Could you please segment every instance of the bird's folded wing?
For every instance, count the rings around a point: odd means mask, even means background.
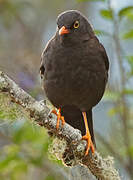
[[[44,79],[44,76],[45,70],[43,58],[41,58],[41,63],[39,71],[40,69],[40,73],[41,79]]]

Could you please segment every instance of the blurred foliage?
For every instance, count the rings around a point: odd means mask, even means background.
[[[118,14],[121,19],[124,17],[128,18],[129,20],[133,20],[133,6],[127,6],[129,7],[122,8],[119,12]]]
[[[54,157],[49,154],[49,146],[52,142],[52,139],[49,138],[47,133],[45,129],[33,123],[28,120],[28,114],[26,114],[20,106],[15,104],[11,102],[9,97],[5,94],[1,94],[0,97],[0,179],[5,180],[11,179],[15,180],[20,179],[26,179],[28,180],[33,179],[37,179],[39,176],[39,179],[45,179],[45,180],[49,179],[55,180],[59,178],[63,179],[62,175],[58,174],[53,168],[58,169],[61,164],[61,162]],[[49,157],[54,164],[50,164],[48,157]],[[31,174],[32,170],[34,172]],[[4,140],[4,145],[3,143]]]
[[[126,33],[123,35],[123,39],[133,39],[133,29],[131,30],[130,30]]]
[[[105,36],[110,43],[110,45],[107,50],[112,52],[108,55],[113,58],[110,61],[110,67],[111,71],[109,83],[104,98],[105,101],[110,103],[111,107],[108,112],[109,117],[111,117],[111,122],[109,126],[111,130],[108,132],[109,138],[104,137],[99,139],[97,148],[98,147],[104,155],[112,154],[118,162],[118,166],[126,171],[131,179],[133,179],[133,169],[132,165],[133,159],[133,121],[132,123],[133,113],[132,109],[133,105],[132,101],[133,95],[133,52],[129,53],[129,49],[133,46],[133,4],[132,2],[126,6],[120,7],[116,10],[111,0],[73,0],[69,1],[63,0],[53,0],[55,1],[41,0],[36,1],[30,0],[0,0],[0,68],[6,72],[23,88],[33,96],[39,99],[45,98],[41,90],[39,81],[38,80],[38,71],[40,64],[40,56],[42,49],[55,30],[55,17],[61,12],[67,9],[76,9],[81,10],[84,14],[88,16],[88,13],[95,15],[100,16],[102,20],[100,24],[95,30],[96,35],[105,42]],[[52,139],[48,137],[46,130],[42,128],[30,121],[27,113],[17,105],[16,105],[9,100],[7,95],[2,94],[0,97],[0,179],[5,180],[15,180],[19,179],[34,180],[45,180],[68,179],[68,171],[62,167],[61,161],[59,161],[52,155],[49,147],[51,147]],[[113,69],[113,63],[119,67]],[[113,80],[110,78],[115,74],[116,74]],[[92,9],[92,3],[94,4]]]
[[[108,34],[108,31],[99,30],[95,30],[98,36],[108,36],[111,42],[115,45],[115,49],[112,48],[112,52],[116,54],[116,60],[118,64],[118,68],[117,77],[115,77],[115,83],[110,83],[107,90],[105,94],[105,99],[112,102],[112,108],[108,111],[108,115],[112,118],[112,128],[109,143],[104,140],[107,138],[102,137],[99,138],[106,148],[111,152],[128,174],[130,179],[133,179],[133,170],[132,166],[133,158],[133,145],[132,141],[133,135],[133,124],[132,120],[133,116],[132,112],[133,102],[132,104],[133,96],[133,58],[132,54],[127,53],[130,48],[129,45],[126,50],[124,47],[124,43],[131,42],[131,46],[133,47],[133,28],[132,30],[133,24],[133,5],[124,7],[116,11],[111,4],[111,0],[107,4],[106,9],[101,9],[100,14],[102,18],[110,22],[113,26],[111,34]],[[121,25],[125,26],[125,28],[121,30]],[[126,176],[125,174],[125,179],[128,179]],[[113,74],[113,70],[112,72],[111,76]]]
[[[100,11],[101,16],[106,19],[111,20],[113,18],[112,15],[112,11],[111,10],[103,9]]]

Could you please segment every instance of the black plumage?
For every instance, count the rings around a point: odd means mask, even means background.
[[[91,137],[94,145],[95,141],[93,130],[92,112],[92,108],[100,101],[104,93],[108,77],[109,62],[104,48],[95,35],[91,26],[86,18],[78,11],[73,10],[69,10],[59,15],[57,19],[57,23],[58,27],[56,33],[50,41],[49,41],[42,54],[42,57],[40,71],[43,78],[44,89],[47,97],[56,108],[61,108],[61,115],[64,116],[65,121],[82,132],[82,135],[84,135],[86,131],[82,112],[86,112],[89,129]]]

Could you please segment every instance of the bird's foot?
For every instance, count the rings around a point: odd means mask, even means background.
[[[91,149],[93,155],[95,153],[95,149],[93,143],[91,139],[90,133],[88,132],[87,131],[86,135],[82,136],[82,140],[86,140],[87,141],[87,145],[86,149],[85,156],[88,155],[89,150]]]
[[[51,113],[54,113],[57,117],[56,129],[58,130],[59,126],[60,119],[62,122],[62,127],[65,123],[64,116],[61,116],[61,108],[59,108],[58,111],[58,113],[54,108]]]

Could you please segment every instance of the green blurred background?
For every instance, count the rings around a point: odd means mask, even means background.
[[[41,53],[47,42],[53,35],[56,29],[56,18],[62,11],[70,9],[77,9],[87,16],[93,27],[99,39],[105,47],[110,60],[110,70],[109,81],[106,92],[104,97],[94,110],[94,123],[96,135],[97,148],[100,153],[105,157],[109,155],[113,156],[115,160],[115,167],[119,170],[122,180],[133,180],[133,103],[133,1],[131,0],[71,0],[35,0],[0,0],[0,69],[6,73],[25,90],[38,100],[45,99],[40,83],[39,70]],[[70,180],[77,179],[75,170],[64,167],[61,161],[57,160],[50,152],[50,147],[53,139],[48,136],[45,129],[36,125],[29,120],[25,112],[18,106],[9,101],[7,97],[2,94],[0,96],[0,180],[7,180],[55,180],[59,179],[64,180]],[[91,180],[94,178],[90,177]]]

